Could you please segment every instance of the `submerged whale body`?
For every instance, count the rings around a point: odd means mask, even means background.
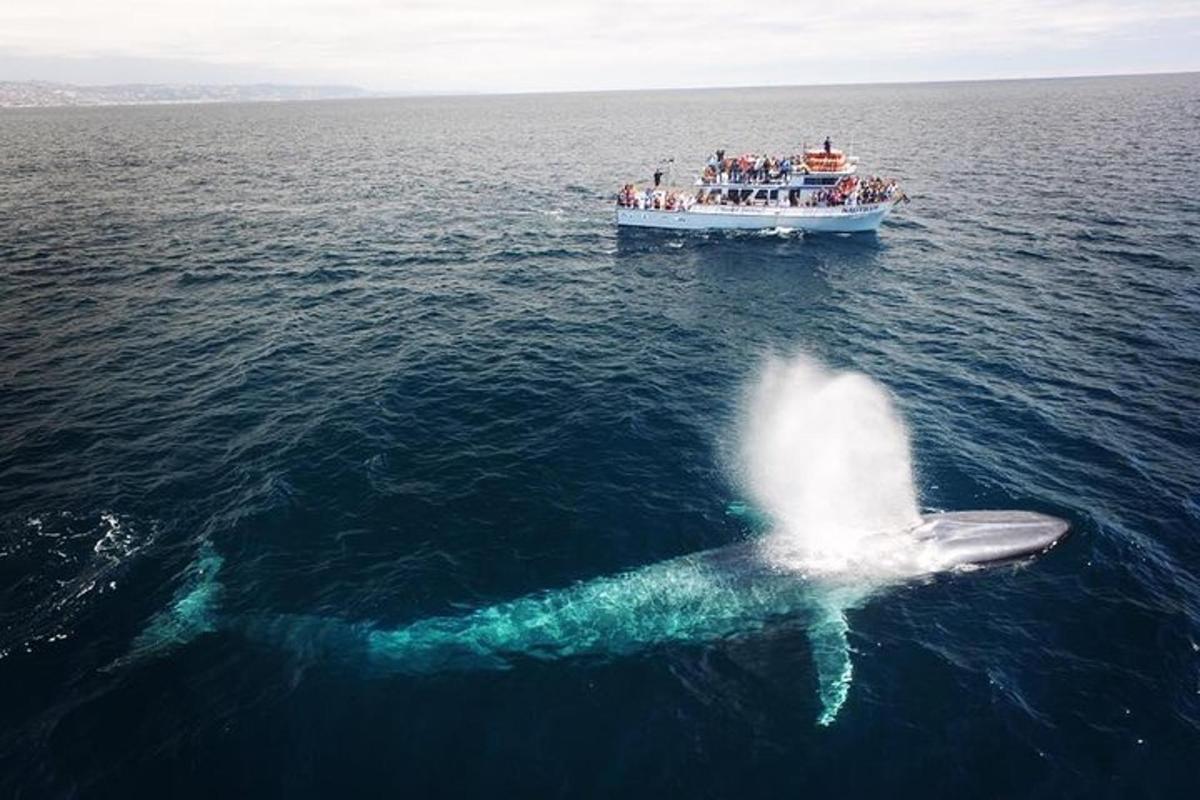
[[[701,643],[751,634],[783,620],[804,625],[811,639],[821,705],[818,723],[831,724],[846,698],[852,672],[845,613],[888,586],[931,573],[1029,559],[1053,547],[1068,530],[1066,521],[1029,511],[932,513],[910,530],[880,536],[872,559],[832,568],[821,562],[800,565],[777,558],[776,541],[768,536],[668,560],[625,573],[582,582],[560,590],[544,591],[461,615],[426,618],[394,629],[318,616],[252,614],[224,617],[219,611],[221,558],[208,546],[172,605],[156,618],[134,644],[133,656],[151,655],[208,631],[227,630],[313,657],[350,665],[378,674],[426,674],[449,670],[509,668],[517,658],[558,659],[582,656],[621,656],[666,643]]]
[[[863,373],[832,372],[806,356],[768,359],[745,399],[741,443],[741,476],[753,502],[731,506],[730,513],[745,517],[764,534],[738,544],[672,559],[620,574],[539,593],[458,615],[427,618],[397,628],[311,616],[220,613],[220,555],[205,545],[172,604],[135,640],[132,656],[151,655],[210,630],[223,629],[281,646],[306,658],[319,658],[374,672],[417,674],[446,670],[507,668],[520,658],[560,659],[581,656],[620,656],[665,643],[700,643],[748,635],[782,621],[803,625],[811,640],[821,708],[818,724],[831,724],[846,699],[852,676],[846,613],[887,587],[921,576],[1030,558],[1050,549],[1067,531],[1067,523],[1051,516],[1014,510],[919,514],[907,431],[886,389]]]

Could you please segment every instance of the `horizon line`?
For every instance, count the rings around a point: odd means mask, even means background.
[[[0,77],[0,83],[27,84],[41,84],[92,89],[103,89],[138,86],[145,87],[247,88],[262,87],[325,89],[342,89],[362,92],[364,96],[278,100],[180,100],[162,104],[181,105],[209,105],[235,103],[276,102],[345,102],[384,99],[419,99],[556,95],[753,90],[922,85],[1011,82],[1200,75],[1200,69],[1174,69],[1110,73],[1106,72],[973,78],[950,78],[919,80],[842,81],[803,83],[731,84],[693,86],[660,86],[624,88],[527,89],[495,91],[472,89],[454,90],[375,90],[349,83],[256,81],[236,83],[226,82],[134,82],[90,84],[38,79],[13,79]],[[108,107],[154,105],[158,103],[111,103]]]
[[[751,89],[823,88],[853,86],[919,85],[955,83],[989,83],[1092,78],[1114,78],[1182,75],[1200,75],[1200,68],[1191,69],[1152,70],[1141,72],[1105,72],[1052,75],[1032,75],[1012,77],[956,78],[917,80],[884,80],[799,83],[739,84],[722,84],[698,86],[657,86],[634,88],[537,89],[494,91],[469,90],[453,91],[429,90],[381,90],[361,89],[373,97],[359,99],[417,97],[474,97],[573,94],[605,94],[646,92],[697,91]]]

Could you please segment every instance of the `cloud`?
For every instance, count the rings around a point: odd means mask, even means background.
[[[745,8],[712,0],[616,0],[609,2],[562,0],[461,0],[398,2],[375,0],[5,0],[0,9],[0,53],[25,58],[168,60],[294,76],[307,81],[350,82],[380,89],[456,91],[831,82],[846,74],[852,80],[893,80],[897,68],[936,75],[939,62],[996,72],[1018,56],[1031,65],[1072,55],[1086,72],[1106,62],[1136,63],[1140,51],[1155,65],[1168,56],[1179,69],[1200,67],[1200,59],[1186,43],[1200,30],[1200,4],[1175,0],[998,0],[972,4],[942,0],[857,0],[819,4],[763,0]]]

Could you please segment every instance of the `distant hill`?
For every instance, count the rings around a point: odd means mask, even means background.
[[[30,107],[132,105],[184,103],[292,101],[364,97],[371,93],[357,87],[345,86],[262,84],[238,85],[164,84],[131,84],[88,86],[39,81],[0,82],[0,107]]]

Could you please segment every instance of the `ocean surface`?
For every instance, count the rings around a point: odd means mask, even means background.
[[[0,797],[60,797],[1162,797],[1194,797],[1200,750],[1200,79],[1198,75],[945,84],[0,111]],[[494,668],[374,671],[356,663],[357,632],[397,630],[761,536],[737,457],[748,392],[768,362],[802,355],[886,386],[907,424],[921,509],[1027,508],[1068,518],[1073,533],[1037,562],[905,583],[847,612],[854,681],[834,723],[821,727],[811,639],[785,616],[740,633],[584,656],[527,651]],[[859,154],[864,170],[899,177],[911,198],[873,235],[618,233],[612,222],[612,192],[671,157],[682,181],[716,148],[784,152],[828,136]],[[146,653],[145,632],[218,560],[220,581],[195,618]],[[274,620],[258,638],[218,620]]]

